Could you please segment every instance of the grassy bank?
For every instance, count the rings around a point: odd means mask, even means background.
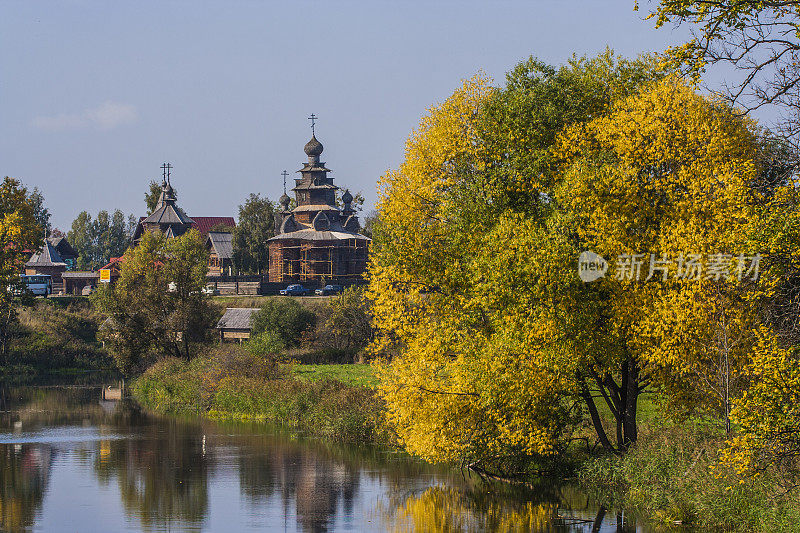
[[[133,385],[133,393],[138,402],[148,409],[167,414],[197,414],[212,418],[263,421],[281,425],[304,434],[351,442],[388,442],[388,434],[382,421],[383,403],[371,388],[350,383],[306,370],[300,370],[299,377],[290,369],[273,365],[236,346],[219,346],[188,362],[172,358],[164,359],[146,371]]]
[[[78,374],[88,371],[115,369],[115,364],[96,337],[102,318],[93,310],[87,298],[64,298],[37,299],[31,304],[17,309],[19,321],[11,326],[7,358],[0,367],[0,375],[19,377],[26,375],[33,376],[44,373]]]
[[[720,462],[720,451],[724,445],[725,434],[719,425],[696,420],[679,423],[655,417],[643,423],[638,441],[624,456],[603,455],[588,459],[580,465],[578,474],[581,485],[601,504],[609,508],[623,508],[665,525],[682,524],[712,530],[776,532],[796,531],[800,520],[800,500],[795,493],[781,489],[781,481],[773,471],[762,475],[745,477]]]

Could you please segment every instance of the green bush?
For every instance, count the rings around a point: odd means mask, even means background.
[[[287,298],[285,299],[268,299],[258,312],[253,316],[251,324],[252,335],[256,336],[265,332],[276,333],[287,347],[299,346],[302,337],[305,332],[314,326],[316,319],[315,313],[301,306],[295,299]]]
[[[265,359],[275,361],[285,349],[285,343],[280,334],[274,331],[264,331],[251,337],[246,344],[247,350],[255,356]]]
[[[320,311],[321,315],[316,333],[318,343],[323,347],[331,351],[332,356],[335,352],[351,354],[350,361],[354,360],[352,356],[363,350],[374,339],[374,333],[371,323],[371,316],[368,303],[363,294],[363,289],[350,287],[346,289],[341,293],[330,299]],[[345,362],[341,357],[336,357],[335,362]]]

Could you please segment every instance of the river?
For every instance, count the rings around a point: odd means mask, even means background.
[[[3,531],[221,531],[443,531],[643,532],[651,530],[622,514],[599,509],[577,489],[544,482],[537,490],[486,482],[458,471],[426,465],[393,450],[343,445],[306,439],[262,425],[155,416],[142,411],[131,401],[102,400],[100,386],[0,386],[0,526]]]

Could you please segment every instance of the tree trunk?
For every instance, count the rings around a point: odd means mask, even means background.
[[[638,432],[636,418],[638,402],[640,374],[638,364],[633,358],[629,357],[622,363],[620,370],[620,381],[619,385],[611,375],[602,376],[590,366],[589,371],[615,420],[616,436],[616,446],[612,445],[605,431],[590,390],[584,385],[581,395],[586,404],[600,443],[605,449],[618,453],[624,452],[637,440]]]
[[[615,452],[617,451],[611,443],[602,424],[602,420],[601,419],[594,401],[589,390],[584,386],[581,395],[587,406],[591,419],[599,440],[604,449],[608,451]]]
[[[637,362],[630,357],[625,364],[626,371],[624,373],[627,379],[623,383],[624,395],[623,410],[621,414],[623,430],[622,441],[618,443],[621,448],[626,449],[632,444],[636,442],[638,435],[638,430],[636,418],[639,390],[639,370]]]

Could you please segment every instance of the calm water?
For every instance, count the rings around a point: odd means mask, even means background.
[[[430,467],[388,450],[337,445],[293,437],[263,426],[156,417],[144,413],[129,401],[101,401],[101,387],[0,387],[0,527],[5,531],[295,531],[527,531],[578,532],[647,531],[619,515],[597,509],[580,492],[567,488],[546,487],[536,491],[484,483],[451,470]]]

